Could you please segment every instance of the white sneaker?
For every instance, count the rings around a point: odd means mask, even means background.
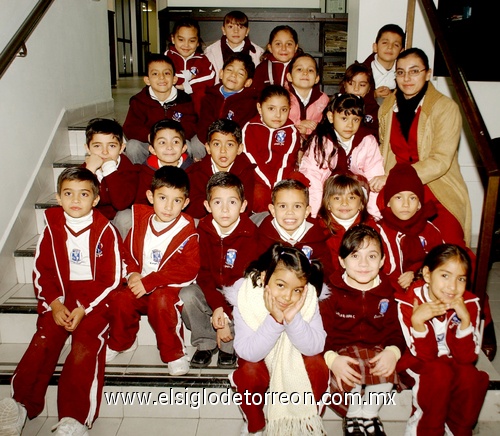
[[[169,374],[174,376],[187,374],[189,372],[190,366],[189,361],[189,357],[185,355],[180,358],[174,361],[170,362],[168,362],[168,370]]]
[[[52,431],[57,430],[55,433],[55,436],[87,436],[89,435],[87,426],[79,422],[75,419],[70,417],[64,417],[54,426],[52,427]]]
[[[0,401],[0,435],[5,436],[17,436],[21,435],[22,430],[25,424],[27,416],[26,408],[12,398],[5,398]]]
[[[248,424],[245,420],[241,429],[240,436],[249,436],[253,435],[258,436],[263,436],[263,430],[255,432],[256,433],[249,433],[248,428]]]
[[[135,341],[129,349],[122,351],[117,351],[110,349],[107,345],[106,350],[106,356],[105,360],[107,364],[108,363],[115,359],[119,354],[135,351],[138,347],[138,338],[136,337]]]

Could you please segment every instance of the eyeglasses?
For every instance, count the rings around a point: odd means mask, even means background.
[[[395,75],[398,77],[403,77],[407,74],[411,77],[415,77],[419,75],[421,72],[426,71],[427,71],[426,68],[424,68],[420,70],[416,69],[412,69],[407,71],[405,71],[401,69],[396,70]]]

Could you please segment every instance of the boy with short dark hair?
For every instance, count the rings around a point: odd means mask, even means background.
[[[147,61],[147,68],[148,74],[144,77],[145,87],[137,94],[131,97],[129,109],[123,127],[127,139],[126,154],[133,163],[144,163],[149,154],[148,135],[152,126],[158,121],[164,119],[178,120],[182,125],[188,141],[195,135],[197,118],[194,106],[190,96],[182,90],[178,90],[175,86],[178,79],[175,74],[175,67],[173,61],[165,55],[159,54],[150,54]]]
[[[62,350],[71,334],[71,349],[64,363],[58,384],[58,407],[59,421],[55,435],[85,435],[98,415],[104,381],[105,352],[110,312],[108,304],[111,295],[121,282],[120,238],[116,230],[102,214],[94,209],[99,200],[99,183],[94,173],[82,167],[72,167],[63,171],[58,178],[57,197],[60,207],[45,210],[46,226],[37,245],[34,263],[33,282],[38,302],[37,329],[12,378],[12,398],[1,400],[0,405],[0,434],[20,435],[27,416],[32,419],[39,415],[44,407],[46,391]]]
[[[219,73],[221,83],[215,85],[206,89],[205,94],[201,101],[199,121],[197,131],[197,136],[202,143],[207,143],[207,132],[210,125],[218,119],[229,119],[235,121],[241,127],[257,114],[257,102],[258,96],[254,88],[251,87],[255,67],[249,55],[241,53],[235,53],[227,59]]]
[[[272,198],[268,208],[271,213],[260,224],[257,237],[259,254],[265,251],[275,242],[301,249],[310,260],[319,259],[323,265],[325,279],[333,273],[332,261],[326,242],[328,238],[319,224],[315,219],[310,217],[311,209],[309,202],[309,190],[301,181],[294,179],[284,179],[277,183],[272,190]]]
[[[205,206],[210,213],[197,224],[200,237],[200,250],[203,254],[200,271],[195,283],[182,289],[179,296],[184,303],[182,315],[185,324],[191,331],[191,343],[197,349],[191,360],[191,367],[205,367],[210,363],[212,356],[219,347],[218,367],[225,368],[234,367],[236,362],[233,345],[234,330],[232,323],[232,308],[225,299],[222,291],[224,287],[229,286],[242,277],[247,266],[257,256],[256,235],[257,228],[244,212],[247,205],[244,195],[245,191],[243,185],[237,176],[229,172],[217,172],[207,182]]]
[[[189,180],[184,170],[173,166],[166,166],[157,170],[147,195],[153,207],[137,204],[133,206],[133,224],[125,242],[124,263],[128,286],[113,299],[111,306],[111,322],[109,344],[105,361],[111,361],[121,352],[136,350],[140,317],[145,313],[156,335],[158,347],[162,361],[168,364],[168,370],[171,375],[183,375],[189,371],[189,361],[184,344],[183,339],[180,335],[182,302],[179,298],[179,292],[181,288],[190,284],[197,276],[200,264],[198,236],[192,218],[182,212],[189,202]]]
[[[100,183],[100,199],[96,208],[116,226],[124,240],[132,223],[130,219],[131,213],[130,208],[135,199],[138,181],[138,168],[131,163],[127,156],[123,154],[125,147],[122,127],[118,121],[112,119],[96,118],[90,120],[86,128],[86,141],[85,148],[87,152],[84,166],[97,176]]]
[[[242,53],[250,56],[255,66],[259,64],[264,50],[259,46],[251,42],[248,36],[249,32],[249,21],[247,15],[241,11],[236,10],[228,12],[224,17],[222,29],[223,35],[221,39],[208,46],[205,50],[205,54],[212,64],[216,72],[219,72],[228,58],[235,53]]]
[[[187,152],[187,147],[184,130],[178,121],[167,119],[159,121],[152,126],[148,137],[150,145],[149,146],[150,155],[144,164],[140,165],[139,176],[139,181],[134,203],[150,205],[146,193],[150,188],[156,170],[164,166],[175,166],[185,170],[194,162]]]
[[[373,44],[373,53],[362,63],[372,69],[373,79],[375,83],[374,96],[380,104],[383,99],[393,92],[396,87],[395,72],[395,66],[397,57],[405,47],[405,40],[406,36],[404,30],[399,26],[395,24],[388,24],[380,28],[377,34],[375,42]]]
[[[208,154],[200,161],[194,164],[187,169],[191,185],[190,204],[186,212],[194,218],[201,218],[207,215],[204,203],[206,199],[206,190],[207,182],[213,174],[220,171],[232,173],[240,179],[244,187],[246,200],[248,205],[246,210],[251,212],[253,203],[253,195],[255,180],[255,164],[251,163],[247,156],[243,152],[241,127],[234,121],[226,119],[220,119],[211,124],[208,131],[208,140],[205,146]]]

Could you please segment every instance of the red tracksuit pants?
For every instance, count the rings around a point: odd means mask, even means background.
[[[270,376],[264,360],[257,362],[251,362],[238,358],[238,368],[232,375],[232,380],[238,393],[249,392],[259,394],[262,400],[269,386]],[[319,401],[324,393],[328,391],[329,374],[329,370],[326,365],[322,353],[314,356],[303,356],[305,366],[312,388],[315,400]],[[259,404],[245,401],[246,396],[242,395],[242,402],[240,406],[248,424],[248,431],[251,433],[262,430],[266,425],[264,413],[264,401],[260,402]],[[248,399],[252,399],[250,395]]]
[[[478,418],[488,388],[489,380],[487,373],[480,371],[472,364],[461,364],[454,358],[442,357],[435,360],[426,362],[420,361],[414,364],[407,372],[413,379],[415,383],[413,387],[413,410],[408,422],[408,427],[413,429],[411,434],[430,436],[443,436],[446,424],[454,436],[472,435],[472,430]]]
[[[115,294],[111,304],[111,316],[110,335],[108,343],[109,348],[116,351],[124,351],[132,346],[138,333],[141,315],[147,315],[149,322],[155,333],[158,347],[162,361],[166,363],[179,359],[184,355],[184,344],[182,336],[182,321],[181,316],[182,302],[179,298],[179,289],[165,288],[160,288],[151,293],[138,298],[128,288],[124,288]]]
[[[57,403],[59,419],[70,416],[83,424],[92,425],[98,415],[104,380],[106,342],[109,328],[108,305],[102,302],[100,307],[96,308],[82,319],[74,332],[67,332],[63,327],[56,325],[50,311],[38,316],[37,329],[24,355],[18,365],[12,379],[13,398],[26,407],[29,419],[39,416],[44,407],[46,391],[62,350],[70,333],[72,337],[70,351],[63,365],[58,385]]]

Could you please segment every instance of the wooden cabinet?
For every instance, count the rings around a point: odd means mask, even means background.
[[[267,44],[270,32],[275,27],[281,24],[287,24],[296,30],[299,38],[299,46],[306,52],[317,58],[322,85],[329,96],[338,90],[338,84],[345,70],[347,38],[347,14],[321,13],[319,9],[292,8],[238,8],[249,17],[250,40],[264,48]],[[175,21],[186,16],[196,19],[200,25],[202,39],[205,46],[209,45],[220,38],[222,34],[221,29],[224,16],[234,8],[212,8],[176,7],[159,10],[160,45],[161,53],[165,51]]]

